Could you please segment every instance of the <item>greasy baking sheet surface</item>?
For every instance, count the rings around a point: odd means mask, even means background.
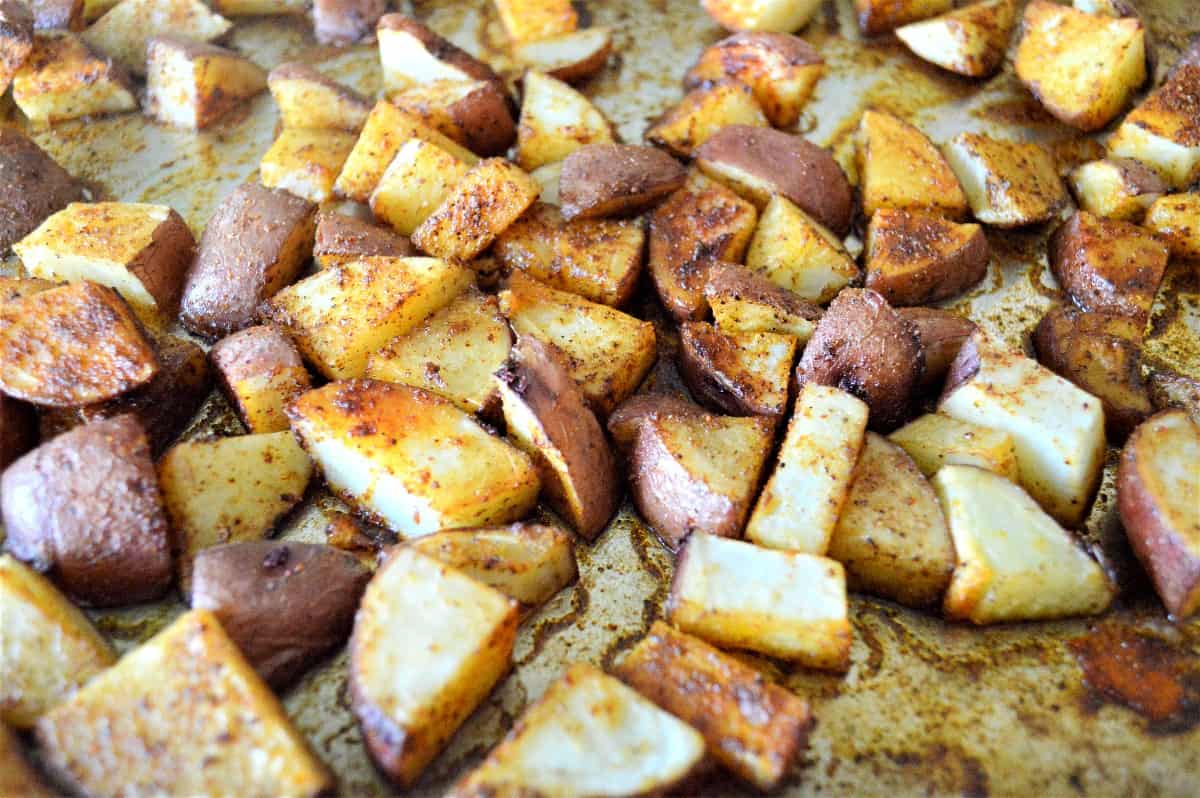
[[[818,721],[806,761],[782,792],[786,795],[985,795],[1197,796],[1200,788],[1200,618],[1182,626],[1169,623],[1129,554],[1115,517],[1110,467],[1085,535],[1124,586],[1118,608],[1102,618],[975,629],[865,597],[852,597],[855,638],[850,671],[843,677],[761,664],[813,702]],[[574,660],[609,666],[660,615],[673,559],[627,507],[594,545],[579,545],[580,580],[523,623],[512,672],[431,768],[415,795],[436,795],[496,742],[519,714]],[[937,142],[966,129],[1047,141],[1066,166],[1098,155],[1100,148],[1053,121],[1021,90],[1009,69],[982,85],[956,78],[917,61],[892,40],[865,46],[858,40],[848,0],[829,0],[804,35],[824,54],[830,68],[799,126],[810,139],[831,147],[853,177],[853,128],[863,107],[880,107],[917,121]],[[237,184],[252,177],[274,134],[278,115],[266,93],[241,113],[201,135],[158,127],[133,114],[32,131],[44,148],[107,197],[173,205],[198,235],[216,203]],[[628,142],[639,142],[647,122],[680,97],[680,77],[698,52],[722,35],[692,0],[594,0],[582,4],[584,23],[615,27],[617,57],[586,89]],[[989,234],[995,259],[985,284],[955,304],[993,331],[1018,344],[1058,293],[1046,267],[1042,233]],[[344,796],[389,793],[367,760],[349,708],[344,653],[314,671],[285,697],[286,708],[317,751],[338,773]],[[379,88],[374,46],[338,52],[313,45],[304,22],[280,18],[240,22],[231,45],[266,67],[300,58],[371,95]],[[1200,276],[1194,265],[1173,264],[1160,297],[1146,351],[1150,363],[1200,378]],[[406,7],[468,50],[507,68],[504,35],[488,0],[439,0]],[[1196,0],[1139,0],[1158,51],[1159,75],[1200,25]],[[165,625],[182,607],[176,602],[93,614],[121,648],[128,648]],[[339,504],[316,490],[282,533],[292,539],[323,541],[326,513]],[[214,395],[189,434],[239,431],[223,401]],[[718,776],[704,794],[741,794],[737,785]],[[8,99],[0,114],[17,117]]]

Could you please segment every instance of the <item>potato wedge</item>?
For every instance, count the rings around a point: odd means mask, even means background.
[[[606,27],[590,27],[585,29],[561,33],[518,44],[513,49],[514,58],[528,68],[568,83],[580,82],[600,72],[606,65],[612,52],[612,30]]]
[[[71,696],[76,690],[116,661],[116,656],[104,637],[80,610],[58,591],[50,581],[11,555],[0,555],[0,603],[2,607],[5,633],[0,643],[0,720],[18,729],[30,728],[45,713]],[[25,793],[10,793],[15,797]]]
[[[27,759],[20,741],[8,727],[0,724],[0,794],[30,798],[55,798],[56,793],[48,786],[40,774]]]
[[[902,448],[912,459],[925,476],[931,478],[945,465],[973,466],[994,472],[1013,482],[1020,480],[1013,438],[1008,432],[978,425],[939,413],[923,415],[889,435],[888,439]]]
[[[841,671],[848,667],[852,633],[848,616],[844,570],[841,564],[823,557],[792,551],[780,551],[704,534],[693,534],[680,554],[667,604],[668,620],[681,630],[720,646],[747,649],[808,667]]]
[[[774,195],[764,209],[746,254],[746,267],[764,275],[777,285],[791,291],[804,300],[820,304],[828,303],[847,285],[859,276],[858,267],[832,232],[780,194]]]
[[[902,26],[950,11],[953,4],[952,0],[854,0],[854,10],[860,31],[866,36],[872,37],[884,34]]]
[[[677,156],[690,157],[709,139],[722,129],[732,125],[768,128],[769,122],[754,97],[754,93],[751,87],[734,80],[724,79],[688,92],[679,104],[665,113],[646,130],[646,140],[665,148]]]
[[[1101,401],[1022,354],[1006,350],[978,330],[963,346],[953,365],[937,410],[958,419],[1009,433],[1013,437],[1021,485],[1057,521],[1071,527],[1085,517],[1101,476],[1105,450],[1104,415]]]
[[[32,406],[0,393],[0,472],[7,468],[10,464],[35,446],[38,439],[38,416]]]
[[[701,0],[705,10],[717,23],[730,30],[739,30],[790,33],[803,27],[813,16],[820,5],[819,0]]]
[[[674,395],[658,393],[641,393],[629,398],[613,411],[607,420],[607,428],[614,442],[623,455],[629,456],[636,442],[639,426],[662,416],[689,418],[708,416],[712,415],[693,402]],[[760,419],[748,419],[758,424],[766,424]],[[735,426],[740,425],[742,421],[735,421]]]
[[[772,474],[757,501],[746,528],[746,539],[761,546],[820,555],[825,553],[850,488],[854,468],[864,441],[868,410],[865,404],[849,394],[834,388],[809,382],[801,388]]]
[[[502,84],[494,80],[460,81],[440,80],[411,87],[388,96],[390,101],[402,110],[418,118],[425,124],[482,156],[496,156],[505,154],[516,137],[516,124],[513,118],[509,98]]]
[[[70,33],[38,33],[34,40],[34,49],[12,78],[12,99],[31,122],[44,125],[84,117],[127,112],[138,109],[138,102],[133,85],[124,69],[118,64],[99,55],[79,37]]]
[[[957,554],[957,566],[943,603],[947,617],[985,624],[1097,614],[1109,607],[1114,591],[1100,566],[1023,489],[991,471],[960,465],[946,465],[934,476],[933,483],[947,518]]]
[[[389,341],[414,329],[424,320],[448,304],[472,283],[472,273],[462,266],[433,258],[397,258],[371,257],[323,270],[280,291],[264,307],[264,314],[288,331],[307,360],[329,379],[346,379],[364,375],[370,355],[378,351]]]
[[[903,25],[895,30],[895,35],[906,47],[923,60],[960,75],[976,78],[989,77],[1001,68],[1016,21],[1017,3],[1013,0],[983,0],[932,18]]]
[[[612,796],[659,794],[684,781],[705,755],[705,740],[685,722],[665,712],[627,686],[591,665],[575,664],[523,714],[507,737],[472,771],[448,792],[448,798],[483,798],[496,795],[579,795]]]
[[[789,380],[796,353],[796,340],[790,336],[767,332],[747,333],[724,333],[706,322],[685,322],[680,327],[680,348],[677,356],[680,373],[693,396],[703,403],[735,416],[759,415],[777,420],[787,413]]]
[[[909,606],[924,607],[937,603],[949,584],[956,563],[954,546],[936,494],[914,462],[902,448],[875,433],[868,432],[853,475],[849,492],[831,538],[827,556],[844,564],[850,588],[882,596]]]
[[[1140,222],[1148,209],[1160,196],[1168,191],[1167,185],[1152,169],[1132,159],[1120,158],[1110,158],[1084,163],[1072,170],[1067,178],[1080,209],[1096,215],[1136,223]]]
[[[1174,70],[1162,84],[1125,117],[1107,144],[1109,155],[1132,158],[1152,167],[1175,189],[1184,189],[1200,177],[1200,126],[1193,111],[1200,100],[1200,63],[1191,63]]]
[[[384,774],[400,787],[412,787],[428,764],[509,668],[519,617],[517,605],[505,595],[408,546],[396,549],[367,587],[355,621],[350,647],[350,697],[368,752]]]
[[[516,42],[540,40],[550,36],[573,32],[578,24],[577,14],[570,0],[496,0],[495,5],[510,40]]]
[[[232,23],[198,0],[122,0],[87,29],[82,35],[83,40],[98,51],[107,55],[126,69],[137,75],[147,74],[147,43],[155,36],[169,35],[199,43],[210,42],[221,37],[232,28]]]
[[[11,397],[50,407],[75,407],[109,400],[149,382],[159,372],[159,360],[130,309],[115,291],[85,280],[36,293],[0,305],[0,388]]]
[[[450,194],[453,188],[469,171],[470,165],[437,146],[418,138],[411,138],[402,145],[372,191],[369,202],[373,214],[379,219],[391,225],[396,232],[409,237],[438,207]]]
[[[577,569],[573,541],[569,532],[556,526],[524,522],[507,526],[444,531],[412,539],[406,545],[518,601],[525,608],[534,608],[544,603],[577,578]]]
[[[12,127],[0,127],[0,256],[7,255],[11,246],[29,234],[54,213],[83,198],[83,184],[68,173],[31,139]]]
[[[634,215],[654,205],[683,185],[686,178],[685,169],[671,157],[653,148],[612,144],[590,144],[575,150],[564,159],[559,180],[559,195],[563,216],[568,219]]]
[[[894,306],[924,305],[955,297],[980,282],[986,275],[990,258],[988,241],[980,224],[956,224],[934,214],[882,208],[871,218],[866,237],[866,273],[865,286],[878,292]]]
[[[357,92],[333,80],[306,63],[293,60],[273,68],[267,78],[268,86],[279,111],[282,124],[287,127],[329,128],[356,131],[362,128],[371,110],[371,103]]]
[[[184,129],[202,129],[218,121],[241,104],[263,91],[267,86],[267,73],[252,61],[228,49],[173,36],[156,36],[148,41],[146,61],[147,85],[146,113],[161,122]]]
[[[614,142],[612,126],[600,111],[583,95],[564,82],[534,70],[527,70],[523,78],[523,91],[520,117],[517,131],[516,162],[527,171],[549,163],[560,161],[579,148],[594,144],[610,144]]]
[[[921,307],[903,307],[897,309],[897,314],[915,328],[924,354],[924,369],[917,385],[919,393],[940,393],[946,376],[962,345],[976,329],[976,325],[968,319],[946,310]]]
[[[1040,144],[1000,140],[973,133],[961,133],[943,147],[943,152],[966,194],[973,213],[978,221],[1000,228],[1013,228],[1044,222],[1054,217],[1067,202],[1066,190],[1058,174],[1053,155]]]
[[[764,276],[747,268],[733,264],[716,262],[709,265],[704,293],[712,310],[717,329],[727,333],[743,333],[766,332],[793,336],[801,346],[809,340],[822,313],[820,307],[779,286]]]
[[[247,328],[224,338],[212,348],[209,355],[224,392],[250,434],[280,432],[290,429],[285,410],[295,398],[311,388],[311,379],[293,342],[275,326],[264,325]]]
[[[341,130],[298,128],[284,128],[264,155],[259,165],[260,180],[265,187],[283,189],[312,202],[320,203],[332,199],[335,182],[355,144],[354,133]]]
[[[331,211],[323,211],[317,214],[313,253],[313,258],[317,267],[322,269],[340,265],[366,257],[379,256],[401,258],[414,256],[418,254],[407,237],[401,236],[386,228],[358,218]]]
[[[946,160],[924,133],[914,126],[888,113],[868,109],[862,114],[857,133],[857,161],[860,178],[864,214],[871,218],[881,208],[928,212],[956,220],[966,217],[969,209],[966,195]]]
[[[65,780],[74,791],[94,795],[117,795],[134,783],[150,793],[202,795],[244,792],[251,794],[313,798],[335,788],[333,777],[311,752],[302,734],[293,727],[280,703],[244,658],[211,612],[192,609],[39,720],[36,733],[48,769]]]
[[[1196,480],[1200,471],[1200,427],[1181,410],[1170,410],[1155,415],[1136,429],[1124,448],[1118,471],[1118,505],[1121,519],[1131,546],[1154,582],[1155,588],[1168,611],[1178,619],[1185,619],[1200,609],[1200,489]]]
[[[352,555],[326,545],[273,541],[245,541],[206,549],[197,553],[193,569],[191,607],[211,611],[232,640],[266,682],[277,690],[290,685],[320,658],[346,641],[351,631],[355,611],[372,573]]]
[[[1154,202],[1147,212],[1144,223],[1159,239],[1167,245],[1172,255],[1181,258],[1200,260],[1200,193],[1182,193],[1164,196]]]
[[[1024,12],[1021,37],[1014,59],[1016,75],[1050,113],[1065,123],[1086,131],[1101,129],[1119,114],[1146,78],[1145,29],[1138,18],[1119,18],[1090,14],[1046,0],[1031,0]]]
[[[499,81],[498,75],[488,66],[412,17],[398,13],[389,13],[380,18],[376,26],[379,53],[383,72],[383,89],[388,93],[439,81]]]
[[[0,94],[6,91],[18,69],[30,55],[34,46],[35,18],[30,8],[20,0],[3,0],[0,4]]]
[[[352,44],[365,40],[373,34],[380,19],[387,13],[390,4],[385,0],[313,0],[312,7],[313,31],[318,42],[322,44],[341,46]]]

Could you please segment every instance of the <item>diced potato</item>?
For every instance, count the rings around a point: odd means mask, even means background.
[[[927,307],[896,308],[896,313],[916,331],[924,361],[924,369],[916,387],[919,392],[940,392],[950,367],[964,343],[977,328],[975,323],[953,311]]]
[[[860,30],[866,36],[878,36],[902,26],[950,11],[953,4],[952,0],[854,0],[854,9]]]
[[[480,798],[497,795],[564,796],[570,795],[619,796],[662,794],[686,779],[704,757],[705,741],[691,726],[664,711],[621,682],[590,665],[575,664],[522,715],[507,738],[449,792],[447,798]]]
[[[192,610],[127,655],[38,722],[37,738],[49,770],[62,775],[75,792],[92,795],[120,795],[134,785],[149,794],[214,795],[231,793],[314,798],[334,789],[334,779],[289,720],[282,705],[207,610]]]
[[[313,202],[321,203],[332,198],[336,180],[355,144],[355,135],[345,130],[284,128],[260,161],[260,180],[265,187],[284,189]]]
[[[68,698],[87,681],[113,664],[117,660],[108,643],[81,611],[56,589],[50,581],[10,555],[0,555],[0,618],[4,631],[0,641],[0,721],[21,729],[31,727],[42,715]]]
[[[270,72],[267,81],[284,127],[329,128],[356,131],[362,128],[371,110],[371,104],[366,98],[304,63],[296,61],[279,65]]]
[[[896,37],[915,54],[924,60],[960,75],[979,78],[991,76],[1002,66],[1016,18],[1017,5],[1015,0],[983,0],[932,18],[905,25],[894,30]]]
[[[631,397],[620,405],[608,418],[607,427],[614,442],[624,455],[628,456],[635,444],[639,430],[642,425],[660,417],[701,418],[708,416],[726,421],[739,421],[735,419],[713,416],[693,402],[675,395],[663,393],[645,392]],[[747,419],[749,425],[767,428],[765,419]]]
[[[601,71],[607,63],[612,51],[612,31],[606,27],[591,27],[586,29],[559,34],[522,43],[513,48],[513,54],[516,60],[531,69],[569,83],[581,81]]]
[[[864,213],[869,217],[881,208],[930,211],[954,220],[964,218],[968,212],[967,197],[946,160],[933,144],[918,128],[887,113],[868,110],[862,114],[859,126],[857,155]]]
[[[573,541],[570,533],[556,526],[532,523],[518,523],[507,526],[443,531],[411,540],[407,545],[482,583],[503,593],[529,609],[544,603],[577,578],[577,569]]]
[[[179,569],[185,594],[190,590],[191,563],[198,552],[210,546],[265,538],[272,532],[276,523],[302,499],[312,473],[312,462],[288,431],[180,443],[169,450],[158,463],[159,479],[179,554]]]
[[[1058,174],[1053,154],[1041,144],[993,139],[980,134],[962,133],[944,146],[943,151],[967,196],[976,220],[996,227],[1009,228],[1039,223],[1051,219],[1067,202],[1066,190]]]
[[[821,309],[774,283],[764,276],[747,268],[730,264],[720,263],[709,266],[705,295],[712,309],[715,322],[720,331],[735,333],[771,332],[794,336],[802,346],[811,336],[821,315]]]
[[[341,265],[365,257],[381,256],[388,257],[410,257],[418,254],[409,239],[372,222],[332,211],[324,211],[318,214],[313,249],[313,260],[318,269]]]
[[[702,0],[703,7],[714,20],[727,29],[789,33],[802,28],[813,16],[821,4],[819,0]]]
[[[561,206],[559,191],[562,162],[551,164],[547,164],[532,171],[529,175],[540,185],[539,201],[556,206]]]
[[[746,255],[746,266],[763,274],[778,285],[791,291],[803,299],[822,304],[828,302],[844,287],[858,276],[859,270],[840,242],[832,233],[787,199],[776,195],[767,203]]]
[[[12,245],[30,233],[48,217],[73,202],[84,199],[84,186],[30,138],[13,127],[0,127],[0,206],[8,209],[0,218],[0,255],[7,255]]]
[[[399,13],[391,13],[381,18],[376,27],[379,52],[383,75],[383,86],[386,92],[394,92],[421,85],[442,81],[462,82],[471,81],[497,81],[498,77],[488,66],[413,18]]]
[[[680,327],[680,349],[677,358],[680,372],[692,395],[702,402],[735,416],[762,415],[774,419],[780,419],[787,411],[789,382],[796,351],[796,340],[790,336],[767,332],[741,333],[724,333],[706,322],[685,322]]]
[[[3,0],[0,4],[0,94],[6,91],[18,69],[30,55],[34,46],[35,18],[30,9],[20,0]]]
[[[304,14],[308,10],[309,4],[306,0],[213,0],[212,5],[215,11],[227,17],[246,16],[261,16],[294,15]]]
[[[568,370],[579,384],[592,407],[603,417],[634,392],[656,360],[656,342],[653,324],[613,309],[543,285],[517,272],[510,277],[507,289],[500,294],[501,308],[515,331],[558,346],[568,356]]]
[[[329,379],[344,379],[361,376],[365,373],[368,357],[382,348],[388,341],[413,329],[432,314],[448,304],[473,281],[470,270],[456,264],[432,258],[402,258],[370,257],[321,271],[278,292],[268,303],[265,313],[290,332],[303,355]]]
[[[1138,18],[1116,18],[1090,14],[1046,0],[1031,0],[1024,10],[1021,39],[1014,58],[1016,75],[1052,115],[1068,124],[1086,131],[1098,130],[1118,115],[1146,78],[1145,30]]]
[[[470,165],[437,146],[415,137],[406,141],[398,151],[371,194],[369,202],[374,216],[388,223],[400,234],[410,236],[431,215],[450,193],[452,189],[469,171]]]
[[[249,432],[255,434],[278,432],[290,429],[285,409],[298,396],[311,388],[311,379],[293,342],[276,327],[264,325],[246,328],[219,341],[210,351],[210,357],[225,393]]]
[[[955,550],[936,494],[914,462],[900,447],[869,431],[856,466],[849,492],[830,541],[828,556],[844,564],[850,586],[915,607],[928,606],[938,601],[948,585],[955,565]]]
[[[888,439],[903,448],[926,477],[932,478],[944,465],[973,466],[991,471],[1017,483],[1019,475],[1013,438],[1008,432],[967,422],[941,413],[925,414],[890,434]]]
[[[6,726],[0,723],[0,794],[23,798],[55,798],[56,794],[45,782],[40,774],[27,759],[23,746],[15,734]]]
[[[336,46],[345,46],[369,40],[374,35],[377,24],[389,9],[390,4],[385,0],[312,0],[312,11],[313,33],[318,43]]]
[[[575,31],[578,23],[577,14],[570,0],[495,0],[496,9],[511,41],[520,42],[544,39],[551,36]]]
[[[389,96],[390,101],[402,110],[417,117],[427,125],[483,156],[505,155],[516,136],[516,124],[512,116],[509,98],[502,84],[495,80],[457,81],[442,80],[411,87]]]
[[[737,81],[727,79],[717,81],[708,86],[692,90],[673,108],[666,113],[646,131],[646,139],[661,146],[682,157],[689,157],[721,128],[736,124],[759,127],[769,127],[769,122],[754,97],[753,88]]]
[[[208,42],[219,38],[231,29],[233,23],[210,10],[201,0],[122,0],[87,29],[81,36],[87,43],[137,75],[145,74],[147,65],[147,43],[155,36],[168,35],[196,42]]]
[[[1162,84],[1126,116],[1107,143],[1109,154],[1135,159],[1155,169],[1175,189],[1184,189],[1200,177],[1200,127],[1195,110],[1200,101],[1200,63],[1191,63],[1174,70]]]
[[[854,468],[865,440],[868,407],[856,397],[835,388],[807,382],[800,391],[778,457],[775,469],[760,496],[747,525],[746,539],[762,546],[820,555],[825,553],[852,482]]]
[[[848,615],[844,570],[841,563],[819,556],[797,552],[773,550],[734,540],[703,534],[692,534],[679,557],[667,606],[668,618],[677,628],[720,646],[746,649],[809,667],[843,671],[848,667],[852,633]]]
[[[1113,591],[1100,566],[1021,488],[991,471],[960,465],[947,465],[932,480],[948,520],[957,555],[957,565],[943,605],[947,616],[983,624],[1094,614],[1104,611],[1112,601]]]
[[[625,145],[599,143],[586,145],[571,153],[563,161],[559,179],[559,191],[562,213],[568,219],[632,216],[652,207],[685,184],[687,173],[683,166],[664,151],[648,146]]]
[[[1182,193],[1164,196],[1154,202],[1147,212],[1144,223],[1162,241],[1166,244],[1174,257],[1200,260],[1200,193]]]
[[[86,26],[84,0],[34,0],[28,4],[33,14],[35,30],[55,30],[82,31]]]
[[[990,259],[990,248],[982,227],[977,224],[959,224],[929,213],[881,208],[871,219],[867,231],[865,252],[866,266],[865,286],[879,292],[894,306],[925,305],[955,297],[980,282],[986,276]]]
[[[1056,520],[1069,526],[1078,523],[1086,514],[1101,475],[1105,452],[1104,417],[1101,402],[1028,357],[1006,350],[977,331],[963,346],[952,368],[938,411],[958,419],[1009,433],[1013,439],[1021,484]]]
[[[1081,209],[1100,216],[1137,223],[1141,221],[1146,211],[1168,188],[1156,172],[1134,160],[1122,158],[1110,158],[1085,163],[1072,170],[1068,178],[1075,197]]]
[[[473,418],[444,398],[417,388],[368,380],[332,383],[307,393],[294,403],[290,412],[293,429],[322,470],[329,487],[362,512],[406,538],[446,529],[504,523],[520,519],[535,504],[540,485],[536,470],[526,454],[482,429]]]
[[[125,72],[110,60],[97,55],[83,40],[70,33],[38,33],[35,37],[33,50],[12,78],[12,99],[29,120],[35,123],[49,124],[84,117],[131,111],[139,108],[133,86]]]
[[[509,668],[520,614],[515,602],[499,592],[408,546],[397,549],[369,583],[358,612],[350,645],[350,696],[368,752],[383,772],[400,787],[411,787],[435,756]]]
[[[562,81],[530,69],[524,75],[521,111],[517,133],[516,161],[524,169],[529,170],[562,160],[573,151],[589,144],[614,142],[613,130],[607,118],[584,96]]]
[[[492,375],[505,364],[511,348],[511,334],[495,298],[469,288],[447,305],[409,332],[394,339],[381,350],[372,354],[368,360],[366,376],[374,379],[418,387],[449,399],[466,412],[486,412],[494,409],[497,399]]]
[[[167,124],[187,129],[201,129],[213,124],[244,101],[260,93],[267,85],[266,73],[252,61],[224,48],[173,37],[162,36],[149,39],[147,51],[147,114]]]

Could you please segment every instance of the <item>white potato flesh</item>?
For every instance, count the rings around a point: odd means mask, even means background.
[[[1020,479],[1013,440],[1009,433],[971,423],[940,413],[925,414],[890,434],[889,439],[903,448],[927,477],[932,477],[944,465],[970,465],[993,471],[1015,482]]]
[[[717,22],[728,29],[790,33],[804,26],[813,17],[822,0],[702,0],[703,7]]]
[[[531,70],[524,75],[523,94],[516,149],[516,162],[527,171],[565,159],[569,154],[586,145],[612,143],[614,139],[610,123],[588,98],[565,83],[547,75]]]
[[[1052,218],[1067,201],[1066,189],[1058,175],[1053,156],[1041,144],[1000,140],[973,133],[963,133],[944,146],[944,154],[967,196],[974,216],[981,222],[1003,228],[1017,227],[1043,222]]]
[[[198,42],[208,42],[218,39],[232,28],[233,22],[211,11],[201,0],[122,0],[86,30],[81,36],[87,43],[137,75],[145,74],[147,41],[154,36],[166,34]]]
[[[432,52],[418,38],[408,31],[381,25],[376,32],[383,79],[383,88],[389,93],[437,81],[465,82],[475,80],[475,77]]]

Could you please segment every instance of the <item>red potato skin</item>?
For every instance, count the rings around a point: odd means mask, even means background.
[[[14,128],[0,126],[0,256],[7,255],[12,245],[30,233],[48,217],[71,203],[84,199],[83,184],[72,176],[30,139]]]
[[[316,40],[322,44],[340,46],[352,44],[363,40],[373,34],[376,24],[388,9],[388,0],[314,0],[312,11],[313,27]]]
[[[0,393],[0,472],[7,468],[11,463],[34,447],[37,442],[37,416],[32,406]]]
[[[410,257],[418,254],[416,249],[406,237],[367,221],[331,211],[322,211],[317,218],[313,256],[319,263],[324,258],[352,258],[377,256],[400,257]]]
[[[398,13],[389,13],[378,19],[376,30],[385,29],[403,31],[419,41],[435,57],[451,65],[460,70],[472,79],[493,82],[503,86],[503,82],[499,75],[487,64],[474,57],[420,22],[404,14]]]
[[[678,397],[662,394],[640,394],[629,398],[614,410],[608,419],[607,428],[614,441],[621,450],[628,454],[636,442],[638,428],[645,422],[663,415],[684,416],[700,416],[706,413],[704,409],[692,402]]]
[[[686,179],[686,170],[678,161],[657,148],[614,144],[591,144],[574,151],[563,162],[560,178],[560,198],[563,217],[568,220],[575,218],[598,218],[617,215],[634,215],[652,206],[681,187]]]
[[[762,416],[778,419],[781,409],[756,402],[753,388],[727,378],[738,371],[735,362],[737,345],[725,335],[707,323],[686,322],[680,326],[680,344],[678,359],[680,373],[693,396],[703,403],[733,416]]]
[[[500,82],[480,81],[466,94],[451,101],[440,94],[431,97],[426,94],[403,91],[393,95],[389,100],[400,109],[417,116],[475,153],[486,157],[503,155],[516,139],[517,127],[512,111],[511,100]],[[448,117],[451,123],[448,127],[438,123],[438,118]],[[450,84],[453,89],[458,84]]]
[[[975,323],[952,312],[933,308],[909,307],[896,309],[897,314],[906,320],[916,328],[925,359],[925,368],[918,386],[922,393],[932,392],[936,394],[963,344],[977,328]]]
[[[209,356],[217,370],[222,383],[227,387],[232,383],[263,374],[272,374],[283,368],[303,367],[303,361],[293,341],[278,328],[272,325],[260,325],[244,329],[223,339],[210,350]]]

